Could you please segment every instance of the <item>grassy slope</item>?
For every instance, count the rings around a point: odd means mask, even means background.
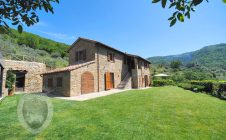
[[[29,61],[44,62],[46,65],[54,68],[59,67],[63,67],[68,66],[68,60],[69,58],[67,50],[69,49],[69,45],[51,40],[31,33],[25,32],[21,34],[16,31],[18,30],[11,29],[11,33],[2,33],[0,27],[0,45],[1,43],[0,49],[0,53],[2,53],[5,59],[20,60],[22,60],[23,56],[25,57],[25,60]],[[34,44],[31,46],[29,45]]]
[[[22,139],[99,139],[165,139],[225,139],[226,123],[226,102],[204,94],[197,94],[174,87],[166,87],[162,88],[154,88],[146,90],[128,91],[123,94],[117,94],[92,100],[83,102],[64,101],[62,100],[53,99],[54,109],[54,116],[51,125],[43,132],[35,136],[31,135],[21,127],[17,119],[16,110],[17,103],[20,96],[7,97],[0,106],[0,138]]]

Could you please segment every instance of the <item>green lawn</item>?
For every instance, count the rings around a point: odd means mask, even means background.
[[[226,139],[226,102],[204,94],[198,94],[175,87],[163,87],[159,88],[154,88],[146,90],[137,90],[124,92],[123,94],[117,94],[92,100],[83,102],[67,101],[55,99],[52,99],[54,110],[53,119],[50,125],[42,132],[36,135],[32,135],[21,126],[17,118],[17,104],[21,95],[6,98],[0,105],[0,139],[63,139],[67,140],[72,139],[94,139],[98,140],[103,139],[156,139],[156,140],[163,139],[181,140],[184,139],[200,139],[204,140],[213,139]]]

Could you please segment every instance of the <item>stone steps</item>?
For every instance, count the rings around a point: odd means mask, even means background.
[[[124,89],[131,88],[131,74],[128,72],[126,76],[123,80],[122,82],[121,80],[121,82],[118,86],[117,88],[120,89]]]

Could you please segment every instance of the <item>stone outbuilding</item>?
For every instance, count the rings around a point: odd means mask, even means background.
[[[141,88],[150,86],[151,81],[150,72],[150,62],[142,57],[125,53],[111,47],[100,42],[83,38],[80,38],[74,42],[69,50],[69,66],[67,67],[45,72],[42,74],[43,78],[43,92],[46,92],[62,96],[74,96],[107,90],[110,90],[115,88],[124,89],[137,88]]]
[[[7,72],[10,70],[16,75],[15,92],[32,93],[38,92],[42,92],[43,80],[41,76],[42,73],[46,72],[46,65],[42,63],[33,62],[21,61],[8,60],[4,60],[4,71],[3,69],[1,70],[2,78],[2,86],[3,96],[7,96],[8,92],[7,91],[6,84],[6,80]]]

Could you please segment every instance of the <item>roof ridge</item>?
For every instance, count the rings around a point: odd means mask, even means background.
[[[88,62],[84,64],[74,65],[69,66],[61,68],[57,68],[53,70],[48,71],[41,74],[41,75],[53,73],[58,73],[68,71],[70,71],[81,68],[82,67],[95,63],[95,61],[90,61],[92,62]]]

